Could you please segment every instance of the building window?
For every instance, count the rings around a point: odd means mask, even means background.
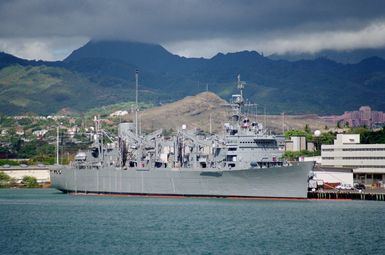
[[[344,157],[341,159],[348,160],[381,160],[385,159],[385,157]]]
[[[385,166],[383,165],[344,165],[341,167],[348,168],[359,168],[357,167],[362,168],[384,168],[385,170]]]
[[[385,151],[385,148],[343,148],[342,151]]]

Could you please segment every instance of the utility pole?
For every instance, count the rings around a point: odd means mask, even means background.
[[[266,105],[264,105],[264,126],[266,129],[267,122],[266,109]]]
[[[56,146],[56,165],[59,165],[59,126],[57,126],[57,135],[56,139],[57,137]]]
[[[285,114],[286,113],[282,112],[282,132],[284,135],[285,131]]]
[[[255,104],[256,108],[255,115],[255,122],[258,123],[258,104]]]
[[[212,133],[212,116],[210,112],[210,117],[209,121],[210,119],[209,124],[209,131],[211,135]]]

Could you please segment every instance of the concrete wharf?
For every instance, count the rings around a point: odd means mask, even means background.
[[[385,191],[384,189],[381,189],[377,190],[369,190],[365,191],[349,190],[337,191],[339,190],[315,191],[309,191],[308,194],[308,199],[316,199],[324,200],[322,199],[341,200],[366,200],[385,201]]]

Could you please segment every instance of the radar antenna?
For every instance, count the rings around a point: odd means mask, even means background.
[[[246,83],[243,81],[241,81],[240,73],[239,75],[238,73],[237,79],[238,79],[237,83],[237,87],[240,91],[240,94],[243,100],[243,90],[245,86]]]

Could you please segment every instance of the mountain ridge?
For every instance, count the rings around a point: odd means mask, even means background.
[[[63,61],[50,62],[24,60],[5,53],[0,53],[0,111],[15,114],[27,109],[41,113],[43,108],[48,109],[42,112],[56,111],[61,107],[71,107],[77,110],[85,110],[89,107],[134,99],[135,79],[135,71],[139,69],[140,99],[155,105],[166,102],[171,102],[206,90],[210,90],[225,99],[230,98],[231,94],[237,93],[235,83],[238,73],[246,82],[245,95],[250,101],[263,105],[272,113],[298,113],[339,114],[346,110],[356,109],[361,105],[371,105],[372,109],[385,110],[385,60],[378,57],[367,58],[355,64],[342,64],[326,58],[318,58],[314,60],[301,60],[292,62],[285,60],[273,60],[254,51],[243,51],[235,53],[219,53],[209,59],[199,58],[185,58],[171,53],[160,45],[135,42],[117,41],[91,41],[72,53]],[[42,73],[36,81],[36,93],[46,93],[37,84],[45,79],[61,78],[60,91],[68,90],[65,97],[57,96],[54,90],[46,96],[62,99],[62,101],[49,100],[40,107],[26,104],[22,109],[16,107],[9,98],[18,94],[7,92],[6,83],[10,76],[4,75],[4,68],[19,65],[26,69],[30,66],[46,66],[51,68],[48,74],[39,69],[34,70]],[[37,100],[24,93],[20,101]],[[82,91],[81,86],[87,87],[88,93]],[[26,78],[29,83],[33,76],[25,70],[32,77]],[[76,101],[79,95],[82,100]],[[63,75],[63,69],[68,71]],[[93,98],[86,95],[93,94]]]
[[[309,60],[313,60],[317,58],[327,58],[336,62],[347,64],[355,64],[367,58],[374,57],[379,57],[385,60],[385,48],[380,48],[376,49],[372,48],[363,48],[365,49],[345,50],[322,50],[318,52],[314,53],[294,53],[272,54],[267,57],[273,60],[280,60],[297,61],[303,59]]]

